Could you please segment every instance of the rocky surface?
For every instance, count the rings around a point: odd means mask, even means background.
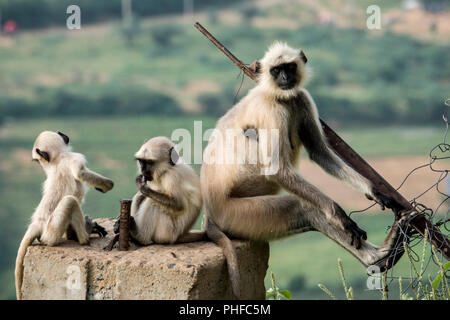
[[[90,246],[81,246],[75,241],[66,241],[55,247],[36,245],[29,247],[24,263],[24,279],[22,290],[24,299],[230,299],[231,295],[225,259],[220,248],[211,242],[204,242],[170,245],[153,245],[141,247],[132,244],[129,251],[120,251],[116,248],[109,252],[103,250],[112,237],[113,219],[99,219],[96,221],[107,229],[109,235],[104,238],[91,236]],[[268,243],[254,243],[242,241],[234,241],[240,266],[242,299],[265,299],[264,279],[268,265],[269,249]]]

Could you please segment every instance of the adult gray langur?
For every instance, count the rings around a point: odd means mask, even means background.
[[[390,267],[396,262],[393,251],[401,234],[398,220],[395,222],[383,244],[378,247],[367,241],[367,235],[344,211],[339,205],[315,186],[310,183],[296,170],[301,148],[305,148],[311,159],[328,173],[381,204],[391,208],[393,200],[383,195],[366,179],[345,163],[328,145],[320,124],[317,108],[310,94],[303,86],[308,73],[306,67],[307,59],[302,50],[289,47],[286,43],[274,42],[262,58],[251,66],[258,76],[258,84],[218,121],[205,152],[201,173],[201,185],[207,220],[215,229],[231,237],[261,241],[269,241],[308,231],[319,231],[347,250],[366,266],[377,265],[382,270]],[[239,147],[227,145],[235,139],[227,139],[228,132],[238,132],[238,140],[245,140],[244,156],[236,154]],[[247,160],[252,158],[251,150],[265,150],[274,157],[258,157],[254,164]],[[233,261],[230,276],[239,280],[235,256],[230,256],[227,261]],[[247,161],[227,161],[223,159],[231,154]],[[274,164],[270,162],[277,162],[275,171],[265,175],[264,170]],[[221,246],[229,248],[232,244],[221,237]],[[234,292],[238,293],[239,284],[234,284]],[[277,143],[273,145],[269,143],[274,137]],[[278,194],[283,189],[286,194]]]

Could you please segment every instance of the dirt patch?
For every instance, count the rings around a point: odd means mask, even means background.
[[[257,27],[264,28],[287,28],[294,29],[308,23],[331,24],[341,28],[355,28],[367,30],[366,21],[368,16],[364,7],[353,5],[345,1],[339,0],[331,0],[326,3],[315,0],[300,0],[282,1],[261,0],[254,4],[260,9],[275,8],[282,13],[272,14],[268,17],[260,17],[253,19],[252,23]],[[385,9],[382,8],[381,12],[382,26],[381,30],[374,30],[373,33],[380,34],[387,31],[409,35],[413,37],[427,40],[436,41],[447,42],[450,35],[450,12],[446,11],[437,13],[432,13],[421,9],[405,10],[399,8]],[[298,12],[309,12],[303,19],[292,17]]]
[[[232,10],[222,10],[220,11],[219,12],[218,17],[220,21],[221,22],[225,24],[234,25],[240,24],[241,23],[243,18],[241,14],[239,12]]]
[[[55,87],[60,86],[63,82],[63,80],[59,77],[48,74],[39,74],[34,77],[33,82],[43,86],[50,87]]]
[[[10,172],[19,166],[21,172],[27,170],[35,168],[36,164],[32,160],[31,154],[31,150],[26,149],[22,148],[16,148],[11,152],[11,156],[6,159],[2,159],[0,162],[0,170],[6,172]]]
[[[328,175],[319,167],[308,159],[301,159],[300,166],[300,173],[307,179],[322,190],[333,199],[344,207],[350,210],[355,210],[364,208],[368,206],[372,203],[359,193],[344,185],[339,181]],[[409,156],[401,157],[375,158],[370,158],[366,159],[368,163],[388,181],[393,187],[397,188],[409,172],[414,168],[429,162],[428,157]],[[417,171],[411,176],[400,190],[400,192],[405,198],[409,200],[418,195],[424,191],[438,180],[440,174],[432,172],[428,167]],[[433,209],[443,200],[443,197],[436,192],[436,190],[432,190],[417,200],[422,203]],[[379,211],[379,207],[374,207],[371,212]],[[445,188],[445,183],[442,183],[442,188]],[[448,192],[446,189],[442,191]]]
[[[15,44],[16,43],[14,39],[10,37],[2,36],[0,34],[0,48],[6,48],[13,47]]]
[[[431,38],[448,38],[450,35],[450,12],[432,13],[418,9],[407,11],[395,9],[385,14],[384,18],[385,22],[389,24],[392,31],[426,39]]]
[[[184,94],[191,95],[198,95],[208,93],[217,93],[221,91],[221,87],[215,82],[206,79],[202,80],[198,80],[194,80],[188,83],[182,90]]]

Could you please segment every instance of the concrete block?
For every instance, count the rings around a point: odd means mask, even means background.
[[[129,251],[120,251],[116,248],[109,252],[101,250],[111,240],[114,219],[97,219],[97,222],[107,229],[109,235],[105,238],[91,236],[90,246],[80,246],[76,241],[66,241],[55,247],[33,245],[28,249],[24,262],[24,279],[22,290],[24,299],[132,299],[231,299],[231,293],[225,259],[221,249],[211,242],[204,242],[170,245],[153,245],[141,247],[132,244]],[[241,293],[243,299],[265,299],[264,279],[268,265],[269,251],[269,244],[243,241],[232,241],[237,251],[241,277]]]

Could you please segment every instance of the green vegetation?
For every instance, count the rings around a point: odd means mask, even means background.
[[[137,191],[133,180],[137,170],[132,155],[146,138],[162,135],[170,136],[175,128],[185,128],[193,132],[193,120],[203,120],[203,130],[213,127],[217,119],[255,84],[246,78],[240,90],[239,70],[182,16],[162,16],[182,12],[181,0],[133,1],[133,19],[124,24],[119,20],[121,0],[0,0],[1,20],[17,19],[20,32],[10,37],[0,36],[0,214],[0,298],[14,298],[13,267],[17,248],[33,210],[40,199],[44,172],[30,160],[32,142],[41,130],[61,130],[70,136],[75,150],[85,154],[92,169],[112,178],[116,187],[106,195],[90,190],[83,210],[93,217],[116,217],[119,212],[119,199],[130,197]],[[306,84],[317,104],[321,115],[362,156],[427,155],[430,148],[442,140],[441,126],[436,126],[445,108],[443,101],[448,98],[450,60],[448,38],[428,42],[390,32],[388,26],[380,32],[318,24],[319,11],[325,7],[332,12],[342,12],[339,1],[321,0],[318,6],[282,1],[273,6],[257,6],[255,1],[195,0],[195,10],[205,9],[200,21],[226,46],[247,64],[262,56],[268,45],[278,39],[305,50],[314,77]],[[380,299],[380,291],[366,291],[367,272],[356,259],[321,234],[311,232],[274,242],[271,246],[270,269],[277,277],[277,283],[268,276],[265,283],[272,298],[279,299],[283,294],[279,287],[292,292],[292,299],[327,299],[317,284],[322,283],[341,300],[345,298],[334,262],[340,257],[345,266],[347,287],[357,299]],[[357,214],[352,216],[367,233],[371,242],[381,243],[394,219],[391,213]],[[77,3],[82,8],[82,30],[65,30],[66,6]],[[254,22],[256,18],[274,20],[282,16],[299,24],[297,28],[259,27]],[[339,19],[350,20],[374,1],[352,0],[345,10],[347,17],[339,14]],[[403,258],[395,269],[395,274],[404,277],[414,276],[407,258]],[[401,0],[379,1],[382,10],[398,9]],[[231,8],[231,22],[221,16],[218,6]],[[398,297],[398,283],[390,282],[390,297]],[[433,266],[428,269],[434,280],[439,268]],[[35,29],[44,26],[53,26],[47,30]]]
[[[33,210],[40,200],[41,192],[40,187],[44,179],[44,174],[39,165],[31,162],[31,146],[38,133],[44,130],[61,130],[70,136],[74,150],[85,154],[92,169],[115,180],[115,188],[105,195],[92,190],[88,193],[84,207],[86,213],[94,217],[116,217],[119,212],[119,199],[132,197],[136,191],[134,180],[136,169],[133,154],[145,139],[159,135],[171,136],[174,129],[185,128],[193,132],[193,120],[202,120],[203,131],[213,127],[217,118],[185,115],[181,117],[147,116],[95,118],[80,117],[54,118],[8,122],[0,129],[0,200],[0,225],[9,226],[0,230],[0,248],[4,258],[0,260],[0,298],[14,298],[13,281],[13,267],[17,248]],[[373,298],[378,299],[379,293],[365,291],[366,276],[364,268],[353,257],[323,235],[311,232],[275,242],[271,246],[270,268],[277,276],[279,287],[290,290],[293,294],[292,299],[321,299],[326,297],[316,285],[320,282],[335,291],[339,286],[339,275],[335,272],[334,263],[339,256],[344,260],[349,281],[353,287],[357,298]],[[429,147],[442,139],[442,130],[434,128],[387,128],[370,128],[364,129],[338,130],[362,156],[381,154],[420,155],[427,154]],[[369,239],[375,243],[381,243],[385,236],[386,229],[393,221],[393,216],[389,212],[377,215],[368,215],[360,214],[351,216],[368,232]],[[410,274],[408,265],[404,258],[400,263],[398,269],[400,275]],[[195,228],[201,228],[199,219]],[[267,288],[271,287],[268,277]],[[199,165],[194,168],[199,172]],[[416,136],[414,132],[422,133]]]
[[[65,24],[65,20],[68,15],[65,15],[67,7],[71,5],[78,5],[82,11],[83,24],[96,22],[113,18],[117,18],[121,16],[121,6],[122,0],[31,0],[0,0],[0,10],[2,10],[4,18],[17,20],[20,27],[28,29]],[[133,10],[140,16],[155,16],[163,14],[171,14],[183,12],[183,0],[155,0],[151,1],[143,0],[132,0]],[[207,8],[211,6],[211,0],[195,0],[195,6],[197,10]],[[216,8],[222,6],[227,6],[237,0],[215,0],[213,4]]]
[[[450,300],[450,290],[446,273],[450,268],[450,261],[444,265],[441,261],[436,249],[433,245],[431,249],[433,257],[439,266],[438,275],[433,279],[430,272],[425,270],[425,266],[429,258],[426,254],[430,247],[428,240],[428,234],[426,230],[422,247],[422,254],[419,262],[412,258],[411,251],[405,242],[403,244],[405,255],[409,262],[411,270],[414,270],[413,278],[409,278],[409,291],[414,296],[410,296],[408,292],[403,291],[404,286],[402,277],[398,277],[399,300]],[[342,260],[338,258],[338,267],[341,278],[342,284],[347,300],[354,300],[353,288],[348,286],[347,281],[344,274],[344,270]],[[386,280],[387,273],[381,273],[373,276],[373,278],[379,281],[382,300],[387,300],[389,297],[389,292],[392,287],[389,290]],[[336,296],[323,284],[319,284],[318,287],[334,300],[336,300]],[[420,265],[419,269],[416,267],[416,263]],[[427,277],[428,283],[423,281]]]
[[[268,275],[272,271],[277,277],[277,284],[280,288],[287,289],[293,293],[292,299],[331,299],[317,284],[324,286],[338,299],[347,299],[350,293],[354,299],[373,299],[378,300],[382,299],[383,293],[379,290],[368,290],[367,285],[368,276],[365,267],[346,251],[321,234],[314,232],[310,232],[272,243]],[[352,217],[363,229],[367,231],[370,242],[380,244],[387,235],[387,227],[393,223],[392,213],[383,213],[376,214],[366,214],[352,215]],[[399,299],[399,281],[394,277],[403,277],[403,289],[410,283],[409,278],[417,276],[411,269],[411,264],[406,255],[394,267],[394,274],[388,273],[389,299]],[[431,262],[427,267],[424,277],[426,279],[430,275],[435,278],[440,268]],[[340,258],[345,268],[346,289],[343,290],[341,269],[336,267],[336,261]],[[421,254],[422,240],[417,245],[417,253]],[[270,279],[266,277],[266,288],[271,288]],[[429,249],[424,260],[427,261],[430,257]],[[414,295],[413,290],[409,290],[410,295]],[[347,290],[351,287],[351,293]]]
[[[202,111],[215,116],[224,113],[233,103],[240,81],[236,76],[239,71],[193,27],[176,21],[155,23],[150,19],[142,22],[129,44],[123,37],[119,25],[105,26],[80,31],[81,37],[72,32],[60,30],[43,33],[22,34],[16,37],[12,46],[0,49],[0,59],[9,63],[0,63],[0,73],[9,75],[0,79],[0,120],[9,117],[21,118],[28,117],[90,114],[159,113],[175,115],[183,112],[189,103],[198,105],[197,111]],[[260,29],[250,25],[231,26],[206,21],[208,28],[245,62],[250,63],[261,55],[274,39],[284,40],[294,46],[303,46],[314,75],[307,85],[325,119],[348,123],[363,123],[367,124],[407,122],[421,124],[439,121],[448,90],[448,71],[450,67],[449,46],[421,42],[408,37],[390,33],[375,37],[364,30],[336,28],[332,26],[309,25],[302,27],[301,31],[282,29]],[[187,89],[196,80],[211,82],[218,86],[218,91],[211,92],[199,85],[192,93]],[[253,85],[250,80],[245,80],[240,96]]]
[[[271,283],[271,287],[266,290],[266,298],[270,300],[281,300],[283,299],[290,300],[292,296],[292,293],[288,290],[280,290],[276,284],[275,280],[275,276],[273,272],[270,273]]]

